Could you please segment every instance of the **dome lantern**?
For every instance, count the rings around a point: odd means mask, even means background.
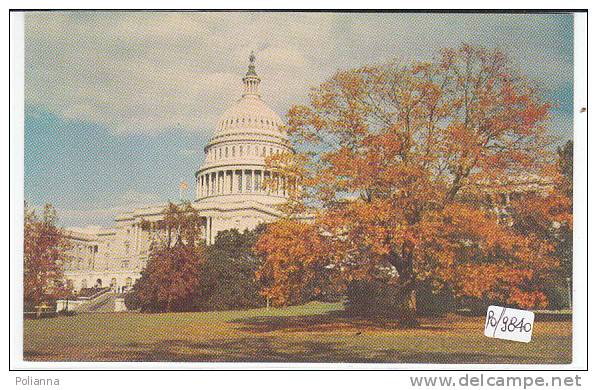
[[[244,88],[243,97],[248,96],[253,96],[260,97],[259,90],[260,79],[257,75],[255,69],[255,55],[252,51],[249,57],[249,63],[248,70],[246,74],[243,78]]]

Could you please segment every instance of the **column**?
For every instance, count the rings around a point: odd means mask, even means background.
[[[257,170],[256,173],[257,179],[255,185],[256,192],[260,193],[262,192],[263,178],[263,171],[261,170]]]
[[[279,175],[278,173],[274,173],[274,193],[275,195],[279,195]]]

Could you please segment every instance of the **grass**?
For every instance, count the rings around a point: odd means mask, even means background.
[[[279,309],[256,309],[239,311],[149,314],[141,313],[98,313],[33,320],[26,319],[24,323],[24,360],[65,361],[194,361],[223,362],[227,361],[296,362],[385,362],[408,363],[493,363],[564,364],[571,362],[572,336],[571,321],[535,322],[532,341],[528,344],[488,338],[483,335],[484,318],[451,315],[437,319],[422,319],[422,327],[415,329],[401,329],[399,324],[389,321],[360,320],[344,317],[340,303],[315,303]]]

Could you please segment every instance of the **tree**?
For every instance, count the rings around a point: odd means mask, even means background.
[[[40,217],[25,202],[24,219],[24,304],[27,311],[42,302],[53,299],[66,292],[63,282],[62,268],[66,257],[66,252],[70,245],[62,230],[56,226],[56,212],[52,205],[48,204],[44,206],[43,212]]]
[[[255,274],[261,263],[261,258],[254,253],[253,248],[258,237],[264,229],[264,225],[260,225],[255,229],[245,231],[241,233],[236,229],[219,232],[213,245],[209,246],[206,253],[206,261],[201,267],[201,284],[195,296],[194,310],[220,310],[250,308],[263,306],[266,302],[259,293],[260,287],[256,279]]]
[[[522,235],[531,236],[536,240],[544,242],[545,246],[551,248],[549,253],[559,261],[559,267],[553,269],[553,276],[548,284],[552,290],[557,290],[564,286],[564,291],[572,287],[567,284],[572,281],[573,239],[573,148],[572,141],[568,141],[563,148],[558,148],[557,153],[558,157],[553,169],[554,186],[548,193],[542,195],[536,194],[518,199],[512,203],[512,227]],[[559,306],[568,306],[568,292],[565,299],[560,298]]]
[[[555,237],[557,244],[557,252],[558,256],[561,260],[561,268],[565,277],[572,279],[573,241],[573,225],[572,221],[573,207],[573,142],[569,140],[565,144],[563,148],[558,148],[558,174],[559,181],[556,182],[556,189],[559,189],[559,193],[565,197],[565,212],[567,215],[566,220],[554,220],[555,226],[557,226]]]
[[[505,55],[499,51],[464,45],[460,48],[443,50],[435,61],[402,66],[393,63],[338,72],[330,79],[311,91],[309,104],[291,107],[288,116],[288,130],[298,152],[268,158],[269,167],[289,177],[291,199],[286,209],[290,216],[310,211],[315,217],[313,228],[307,228],[297,221],[274,223],[257,244],[264,257],[273,286],[267,290],[281,302],[288,302],[296,288],[293,283],[304,284],[302,276],[314,264],[339,270],[345,279],[382,280],[398,289],[405,319],[412,317],[412,292],[421,282],[430,282],[437,287],[448,286],[457,294],[505,302],[522,307],[544,306],[547,300],[539,288],[548,271],[558,265],[550,249],[543,241],[524,235],[499,221],[493,212],[466,198],[465,193],[482,180],[503,180],[513,175],[542,174],[553,158],[549,151],[545,125],[550,105],[543,100],[537,87],[510,66]]]
[[[565,194],[568,197],[572,199],[573,195],[573,141],[569,140],[561,147],[557,148],[558,160],[557,166],[560,180],[558,184],[561,186],[561,192]]]
[[[147,266],[143,271],[141,277],[135,284],[133,290],[127,298],[128,302],[144,311],[157,312],[168,311],[186,311],[192,308],[195,292],[199,289],[200,277],[199,267],[205,262],[205,244],[201,238],[201,220],[197,213],[190,204],[178,205],[170,203],[164,211],[164,218],[157,222],[144,221],[141,225],[143,229],[153,231],[155,241],[152,245]]]
[[[260,237],[255,246],[255,251],[263,257],[264,261],[256,274],[262,288],[262,295],[271,300],[272,304],[279,306],[301,303],[321,294],[331,284],[335,270],[326,268],[330,263],[328,256],[333,256],[328,250],[324,237],[318,233],[317,226],[288,219],[281,219],[267,226],[264,233]]]

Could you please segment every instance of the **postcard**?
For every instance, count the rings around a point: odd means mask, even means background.
[[[18,269],[19,306],[22,310],[22,361],[31,368],[59,362],[75,368],[104,363],[155,364],[210,368],[210,364],[297,367],[408,367],[485,365],[489,367],[570,366],[585,335],[577,327],[586,316],[586,260],[577,260],[576,225],[582,205],[575,204],[577,167],[579,117],[587,114],[581,100],[575,100],[575,27],[577,12],[518,12],[278,11],[53,11],[23,11],[24,180],[22,258],[11,258],[11,266]]]

